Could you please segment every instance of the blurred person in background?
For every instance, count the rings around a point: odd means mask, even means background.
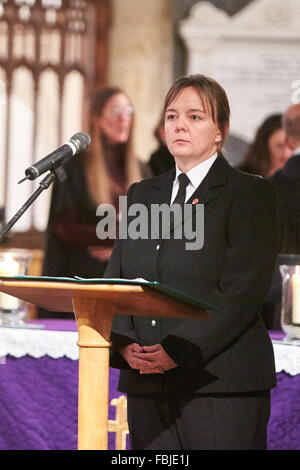
[[[286,162],[290,157],[292,153],[290,148],[286,144],[286,134],[282,124],[282,114],[274,114],[265,119],[265,120],[258,129],[255,136],[254,141],[250,144],[244,160],[238,168],[248,173],[260,175],[265,178],[269,178],[279,169],[283,167]]]
[[[164,127],[164,113],[162,113],[161,117],[158,124],[155,129],[154,135],[158,143],[158,148],[151,154],[149,162],[149,166],[152,172],[153,176],[159,175],[167,172],[174,168],[175,164],[174,158],[170,152],[166,144],[165,132]]]
[[[143,168],[134,151],[133,144],[134,110],[131,102],[126,94],[118,87],[106,87],[97,91],[94,95],[91,102],[91,145],[88,151],[68,160],[63,166],[67,175],[67,179],[61,183],[55,183],[53,188],[48,225],[46,232],[46,244],[42,275],[47,276],[63,276],[70,277],[77,276],[90,278],[102,276],[112,251],[114,240],[108,238],[103,240],[97,237],[96,226],[100,219],[96,215],[96,208],[103,203],[113,204],[118,215],[119,195],[125,195],[130,184],[138,181],[142,178]],[[46,316],[40,311],[40,316]]]
[[[280,224],[280,254],[285,255],[300,254],[300,103],[291,105],[284,114],[282,121],[284,130],[286,133],[286,143],[291,153],[291,158],[285,163],[284,167],[276,172],[270,179],[277,192],[278,200]],[[284,263],[279,259],[265,307],[264,318],[268,328],[271,330],[281,330],[281,308],[282,282],[279,265]]]

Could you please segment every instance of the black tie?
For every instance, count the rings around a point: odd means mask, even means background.
[[[189,178],[188,177],[185,173],[181,173],[178,177],[179,184],[179,188],[176,196],[173,202],[173,204],[179,204],[182,206],[184,205],[186,196],[186,188],[190,182]]]

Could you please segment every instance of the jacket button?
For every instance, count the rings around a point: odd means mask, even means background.
[[[159,250],[160,246],[158,243],[156,246],[156,250]]]
[[[151,322],[151,326],[154,327],[155,327],[157,323],[156,320],[152,320]]]

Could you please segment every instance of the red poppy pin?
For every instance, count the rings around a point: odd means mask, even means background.
[[[199,202],[198,198],[195,198],[192,202],[192,204],[197,204]]]

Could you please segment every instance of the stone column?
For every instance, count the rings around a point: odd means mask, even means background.
[[[159,118],[165,95],[172,83],[172,70],[173,50],[171,0],[158,1],[148,0],[113,0],[112,25],[110,49],[109,83],[122,87],[132,99],[136,112],[135,140],[137,153],[143,161],[147,161],[151,152],[156,146],[156,141],[153,136],[153,131]]]

